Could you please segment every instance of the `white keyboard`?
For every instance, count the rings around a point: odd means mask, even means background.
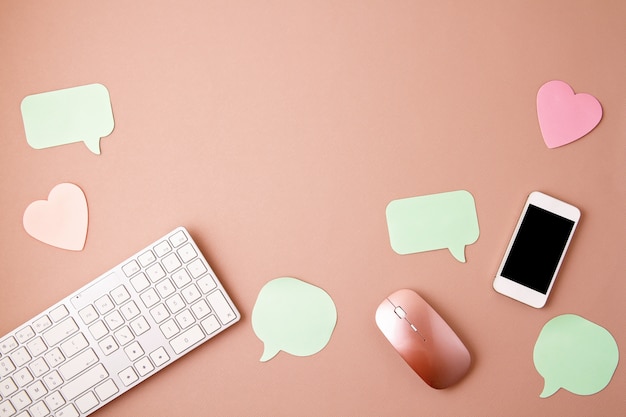
[[[0,339],[0,417],[41,417],[45,416],[74,417],[88,415],[238,321],[240,314],[185,228],[179,227],[170,233]]]

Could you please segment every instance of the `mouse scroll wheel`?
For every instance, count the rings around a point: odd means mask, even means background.
[[[406,317],[406,313],[402,308],[398,306],[399,307],[395,307],[394,311],[397,316],[401,319],[403,319]]]

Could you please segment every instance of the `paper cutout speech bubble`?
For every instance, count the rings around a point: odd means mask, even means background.
[[[549,397],[562,388],[579,395],[589,395],[597,393],[606,387],[614,374],[619,358],[618,346],[612,335],[604,328],[579,316],[571,314],[565,314],[552,319],[542,328],[535,346],[533,356],[535,367],[545,380],[544,388],[539,397],[544,398]]]
[[[537,92],[537,111],[540,127],[544,141],[550,149],[568,144],[583,137],[597,126],[602,117],[602,107],[598,100],[592,95],[583,93],[575,94],[572,88],[567,83],[557,80],[546,82]]]
[[[455,191],[395,200],[389,203],[386,210],[387,222],[391,246],[397,254],[406,254],[447,248],[458,261],[465,262],[465,246],[473,243],[479,238],[479,228],[474,198],[467,190]]]
[[[28,96],[23,99],[21,105],[21,110],[27,141],[32,148],[40,149],[82,141],[94,154],[100,154],[100,139],[108,135],[113,131],[114,123],[108,89],[100,83],[41,93]]]
[[[52,246],[68,250],[79,251],[84,248],[88,224],[88,209],[84,192],[77,186],[70,183],[63,183],[54,187],[50,192],[47,200],[38,200],[31,203],[24,212],[23,219],[23,225],[27,233],[36,239]]]
[[[260,291],[252,313],[252,323],[253,329],[258,338],[264,343],[264,351],[260,361],[265,362],[271,359],[281,351],[297,356],[307,356],[315,354],[324,348],[329,341],[337,320],[337,314],[335,305],[329,294],[320,288],[297,279],[288,277],[282,277],[268,282]]]

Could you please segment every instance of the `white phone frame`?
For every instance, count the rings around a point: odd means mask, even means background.
[[[499,293],[536,308],[541,308],[545,305],[554,283],[579,221],[581,214],[579,209],[569,204],[555,198],[542,193],[538,191],[533,191],[528,197],[506,250],[493,283],[494,289]],[[507,278],[501,275],[504,266],[509,256],[511,249],[516,238],[523,220],[525,217],[530,204],[560,216],[573,221],[574,223],[554,273],[551,278],[549,286],[545,294],[541,293]]]

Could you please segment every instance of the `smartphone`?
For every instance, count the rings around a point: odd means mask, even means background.
[[[580,210],[576,207],[540,192],[536,191],[530,194],[526,202],[493,283],[494,289],[500,293],[536,308],[540,308],[544,306],[551,291],[558,272],[580,218]]]

